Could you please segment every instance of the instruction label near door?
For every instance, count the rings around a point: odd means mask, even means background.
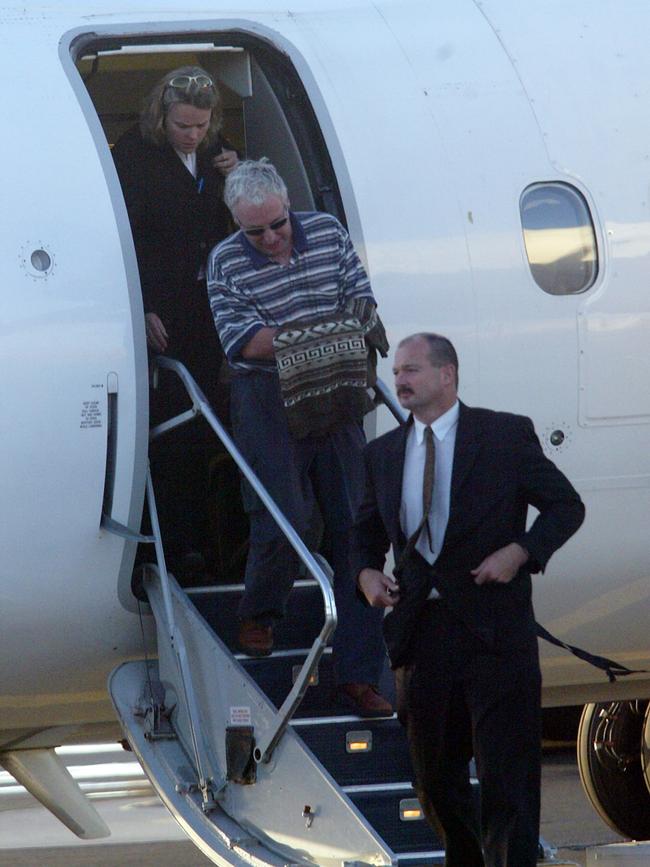
[[[81,429],[98,428],[102,428],[102,415],[100,402],[96,399],[91,401],[84,401],[82,405],[80,427]]]
[[[103,424],[102,404],[103,398],[103,394],[102,397],[97,399],[82,400],[80,422],[80,429],[102,428]],[[103,384],[91,385],[92,389],[104,389]]]
[[[251,710],[249,706],[230,706],[230,725],[250,726],[252,722]]]

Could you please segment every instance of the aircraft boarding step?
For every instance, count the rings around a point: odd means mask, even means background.
[[[336,865],[351,862],[388,866],[395,857],[351,801],[290,727],[285,729],[272,750],[268,743],[277,721],[278,711],[210,628],[175,581],[168,578],[176,632],[170,642],[165,600],[154,568],[145,579],[145,586],[157,624],[159,661],[125,663],[111,675],[110,690],[123,727],[136,754],[161,797],[196,844],[216,863],[242,864],[252,858],[263,865],[284,863]],[[185,655],[190,682],[181,679],[176,654]]]
[[[442,863],[444,855],[441,842],[425,821],[411,784],[412,772],[404,730],[395,717],[367,719],[354,715],[337,700],[330,648],[321,657],[317,671],[290,725],[392,850],[395,859],[406,864]],[[289,600],[286,615],[274,632],[276,650],[271,656],[260,659],[240,657],[241,664],[278,707],[292,684],[318,631],[320,592],[315,580],[296,581]],[[236,652],[237,603],[244,589],[241,585],[218,586],[189,589],[188,593],[197,608],[214,630]],[[392,677],[387,666],[382,691],[387,695],[392,689]]]
[[[411,771],[404,733],[395,717],[369,720],[343,713],[334,702],[331,655],[326,650],[318,668],[318,684],[309,688],[297,714],[274,755],[269,769],[257,764],[257,781],[250,787],[228,781],[227,730],[234,719],[259,727],[264,716],[277,713],[268,696],[279,706],[290,687],[307,651],[281,651],[266,659],[234,658],[177,584],[171,580],[178,629],[192,634],[186,645],[209,764],[208,775],[216,806],[204,813],[198,777],[192,756],[191,736],[184,732],[172,648],[163,649],[164,637],[159,634],[160,661],[126,663],[112,674],[110,692],[132,747],[162,799],[194,842],[217,863],[234,863],[229,841],[242,835],[242,827],[258,848],[254,856],[269,864],[278,851],[298,864],[294,841],[307,832],[302,845],[311,863],[333,864],[348,861],[378,864],[441,864],[445,858],[440,842],[423,819],[410,782]],[[230,613],[241,588],[215,588],[189,591],[202,609],[210,612],[210,621],[231,620]],[[292,595],[289,611],[302,612],[301,620],[314,624],[318,587],[305,583]],[[145,583],[158,624],[164,603],[153,570]],[[291,849],[277,848],[273,824],[275,820],[282,837],[292,839]],[[346,840],[349,848],[337,856],[335,841]],[[319,829],[324,841],[320,854],[314,846]],[[242,804],[247,821],[233,820]],[[173,708],[170,721],[159,709]],[[306,806],[313,818],[307,830]],[[282,804],[279,810],[269,809],[274,800]],[[196,654],[208,653],[201,661]],[[221,830],[216,836],[212,824]]]

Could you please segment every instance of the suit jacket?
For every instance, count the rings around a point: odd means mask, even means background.
[[[410,556],[400,575],[400,600],[384,620],[385,635],[393,668],[409,662],[410,642],[420,611],[433,585],[439,590],[443,600],[495,653],[532,645],[535,634],[530,573],[544,570],[549,558],[578,528],[584,519],[584,506],[570,482],[543,453],[530,418],[460,405],[452,474],[449,521],[440,554],[432,568],[417,552]],[[354,576],[366,567],[383,570],[388,549],[392,545],[397,563],[407,542],[400,524],[402,478],[406,440],[413,420],[377,439],[366,446],[366,492],[354,526],[352,551]],[[512,542],[519,542],[531,556],[510,583],[476,585],[470,571],[490,554]],[[526,529],[527,511],[532,504],[539,512],[530,528]]]

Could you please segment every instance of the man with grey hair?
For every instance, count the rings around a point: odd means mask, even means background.
[[[291,427],[295,418],[277,372],[276,349],[289,324],[321,321],[361,305],[376,310],[368,278],[345,230],[333,216],[321,212],[291,212],[286,185],[270,161],[244,161],[227,177],[224,198],[240,230],[213,250],[208,259],[208,292],[216,326],[231,369],[231,415],[236,442],[252,468],[297,532],[306,538],[319,512],[333,572],[339,624],[334,639],[335,669],[341,700],[362,716],[379,716],[392,713],[391,705],[376,689],[385,656],[381,629],[381,613],[364,607],[356,597],[349,565],[349,533],[363,487],[363,432],[359,417],[333,414],[325,428],[316,431]],[[250,519],[250,546],[245,575],[245,592],[239,608],[239,645],[248,655],[263,656],[273,651],[273,625],[284,613],[286,600],[299,570],[298,557],[250,486],[243,484],[244,503]]]

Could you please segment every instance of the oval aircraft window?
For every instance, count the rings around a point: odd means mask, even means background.
[[[40,272],[44,272],[48,270],[52,264],[50,255],[44,249],[37,249],[32,252],[30,259],[31,263],[35,270]]]
[[[594,284],[598,271],[598,260],[596,239],[593,223],[586,200],[577,189],[561,182],[531,185],[523,193],[520,200],[520,208],[524,239],[528,259],[534,281],[546,292],[555,295],[577,294],[584,291]]]

